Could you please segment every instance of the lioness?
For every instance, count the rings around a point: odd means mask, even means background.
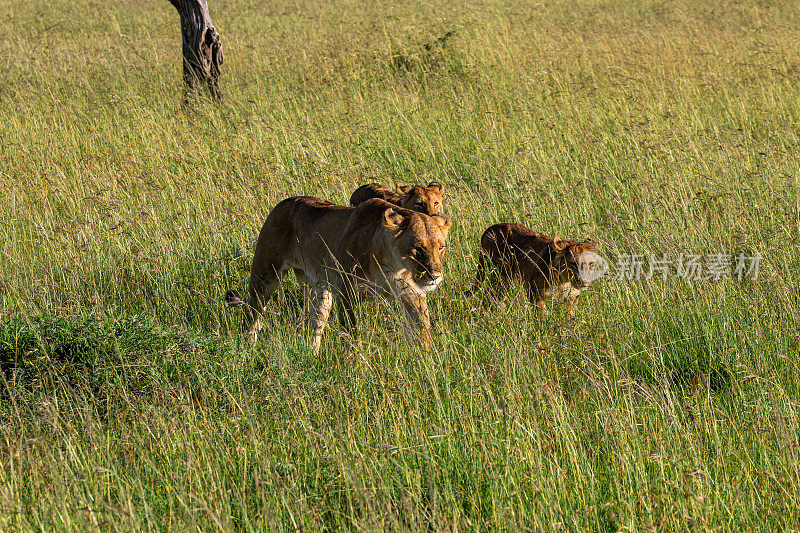
[[[246,306],[251,340],[256,339],[265,305],[276,290],[283,275],[290,269],[311,288],[309,311],[309,320],[313,335],[312,349],[315,354],[319,351],[321,339],[336,295],[340,301],[340,317],[348,332],[355,327],[355,316],[352,307],[359,282],[367,281],[378,288],[399,298],[406,313],[406,327],[409,322],[423,330],[417,333],[407,328],[408,333],[418,338],[424,348],[428,347],[430,322],[425,293],[434,290],[442,280],[442,264],[446,235],[451,222],[443,214],[434,217],[398,207],[379,199],[368,200],[357,207],[340,206],[315,197],[294,197],[281,201],[269,214],[259,234],[251,269],[248,301],[242,301],[232,290],[224,298],[232,305]]]
[[[354,191],[350,199],[350,206],[356,206],[372,198],[379,198],[397,206],[424,213],[430,216],[443,214],[443,191],[444,187],[439,181],[431,181],[427,187],[418,184],[413,186],[403,185],[397,185],[397,193],[381,184],[373,183],[363,185]]]
[[[606,263],[599,254],[599,246],[594,240],[564,240],[557,237],[551,238],[520,224],[503,223],[490,226],[481,237],[476,280],[467,296],[474,294],[483,282],[488,269],[493,269],[500,275],[500,282],[492,286],[496,298],[501,297],[507,289],[509,280],[514,279],[522,283],[530,300],[543,314],[547,313],[545,298],[551,296],[561,296],[569,300],[571,310],[578,295],[595,279],[603,274]]]

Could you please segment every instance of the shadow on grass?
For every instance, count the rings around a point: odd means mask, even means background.
[[[736,331],[726,322],[720,322],[712,316],[693,313],[663,317],[655,331],[648,335],[648,344],[653,348],[649,352],[659,359],[646,360],[635,357],[630,364],[629,371],[632,377],[651,382],[668,381],[681,388],[694,387],[698,385],[708,386],[713,392],[721,392],[729,388],[732,382],[732,362],[730,358],[731,348],[736,342]]]
[[[171,388],[181,388],[194,397],[206,394],[209,380],[204,378],[204,367],[231,357],[233,350],[229,344],[204,334],[188,331],[167,330],[156,323],[155,319],[146,315],[117,316],[94,314],[46,314],[40,316],[0,323],[0,367],[5,382],[0,393],[5,398],[28,394],[40,395],[49,391],[62,390],[85,394],[98,400],[106,400],[113,391],[124,389],[126,395],[151,397]]]

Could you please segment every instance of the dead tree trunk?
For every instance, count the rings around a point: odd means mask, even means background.
[[[216,101],[221,97],[219,82],[220,68],[223,62],[223,53],[219,35],[214,26],[210,16],[206,0],[169,0],[179,13],[181,21],[183,64],[183,78],[189,92],[195,92],[199,88],[205,88]]]

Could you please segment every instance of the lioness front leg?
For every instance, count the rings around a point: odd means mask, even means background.
[[[333,294],[329,287],[324,287],[314,286],[311,290],[308,308],[309,314],[309,324],[312,334],[312,351],[314,355],[318,355],[321,345],[321,338],[328,321],[329,316],[333,303]]]
[[[339,319],[345,332],[350,336],[354,336],[356,331],[357,321],[353,306],[356,296],[353,289],[349,288],[346,288],[341,291],[338,313]]]
[[[403,306],[405,318],[403,325],[407,335],[412,342],[419,342],[422,349],[427,351],[430,347],[430,317],[425,294],[409,291],[401,295],[400,299]]]
[[[250,279],[249,290],[249,295],[246,308],[244,328],[251,343],[256,344],[258,335],[263,326],[263,315],[266,304],[275,292],[279,284],[283,272],[277,272],[268,270],[261,274],[252,274]]]
[[[310,319],[313,309],[313,304],[312,304],[314,297],[313,284],[305,282],[301,282],[302,290],[302,316],[299,317],[298,324],[301,324]]]
[[[357,321],[354,309],[355,300],[357,298],[352,287],[346,287],[341,291],[339,301],[337,302],[339,319],[342,329],[347,336],[347,358],[350,360],[355,360],[361,352],[358,344],[357,327]]]

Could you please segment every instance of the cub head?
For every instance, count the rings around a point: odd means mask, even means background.
[[[564,240],[556,237],[551,245],[558,257],[562,258],[573,284],[579,287],[587,287],[595,280],[604,275],[608,269],[608,265],[604,258],[599,255],[599,246],[597,242],[591,239],[583,241],[571,240]]]
[[[402,207],[423,213],[431,216],[443,213],[443,185],[437,181],[431,181],[427,187],[420,185],[409,186],[407,185],[398,185],[397,190],[401,197],[400,203]]]
[[[390,246],[396,262],[395,266],[402,272],[407,272],[418,288],[424,291],[433,291],[442,280],[442,270],[446,236],[450,225],[449,219],[444,215],[429,216],[421,213],[389,208],[383,213],[383,226],[388,230],[392,240]]]

